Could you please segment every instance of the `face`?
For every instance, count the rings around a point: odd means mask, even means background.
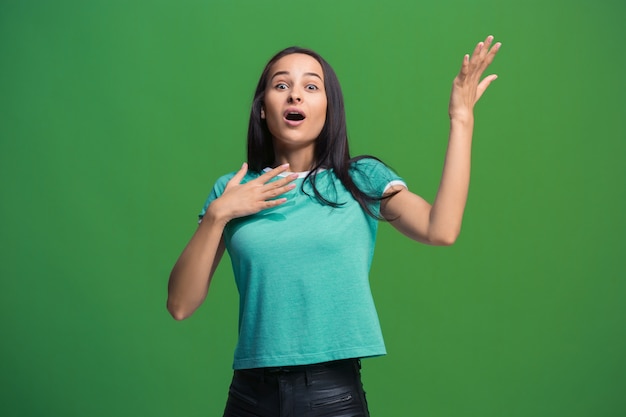
[[[285,56],[274,63],[270,70],[268,83],[266,87],[261,117],[266,120],[268,128],[274,140],[275,148],[282,149],[292,149],[306,147],[313,147],[316,139],[324,126],[326,118],[327,100],[324,85],[324,75],[320,63],[314,58],[305,54],[296,53]]]

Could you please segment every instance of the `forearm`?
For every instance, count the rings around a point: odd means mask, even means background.
[[[429,215],[428,239],[432,244],[448,245],[454,243],[460,232],[463,215],[466,204],[470,180],[471,148],[474,120],[472,115],[451,119],[449,140],[440,185]]]
[[[206,297],[212,276],[221,258],[224,251],[222,236],[225,223],[208,214],[207,214],[181,254],[171,272],[168,287],[167,309],[175,319],[180,320],[188,317],[199,307]]]
[[[293,173],[275,181],[271,180],[288,169],[289,165],[284,164],[246,183],[241,183],[248,170],[245,162],[240,169],[227,184],[221,196],[211,202],[200,225],[183,251],[170,274],[167,307],[174,318],[181,320],[192,314],[205,299],[212,276],[224,252],[222,234],[226,225],[231,219],[252,215],[262,210],[272,208],[284,203],[287,198],[276,198],[295,187],[292,182],[299,176]]]
[[[474,123],[473,109],[476,103],[493,80],[498,77],[494,74],[490,75],[481,80],[482,74],[493,60],[501,44],[497,43],[492,46],[493,36],[488,36],[484,42],[479,42],[471,55],[465,55],[460,72],[454,79],[448,110],[451,122],[449,139],[441,181],[435,200],[432,206],[419,196],[401,188],[393,195],[381,203],[381,211],[384,217],[390,220],[391,224],[404,234],[417,241],[435,245],[449,245],[455,242],[460,232],[468,193],[470,179],[471,147]]]

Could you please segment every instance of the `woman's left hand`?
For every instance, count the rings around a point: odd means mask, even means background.
[[[488,36],[484,42],[479,42],[475,48],[471,56],[467,53],[464,57],[461,69],[459,73],[454,80],[449,106],[449,115],[451,119],[470,120],[473,116],[473,109],[475,104],[479,99],[490,84],[493,81],[498,77],[494,74],[490,75],[481,80],[482,75],[486,69],[492,62],[501,46],[500,42],[493,44],[494,36]]]
[[[432,206],[421,197],[403,188],[392,188],[389,192],[398,191],[395,195],[381,202],[381,213],[398,230],[412,239],[429,244],[438,245],[449,245],[455,242],[460,232],[468,192],[471,160],[471,146],[473,130],[473,107],[492,81],[496,79],[497,75],[490,75],[481,80],[484,72],[493,60],[501,45],[500,43],[493,43],[493,36],[488,36],[484,42],[479,42],[471,56],[466,55],[459,73],[454,80],[449,106],[451,122],[448,146],[441,182],[434,202]]]

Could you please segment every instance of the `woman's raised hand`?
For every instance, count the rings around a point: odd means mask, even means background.
[[[454,79],[449,108],[449,114],[451,119],[472,120],[474,106],[492,81],[496,79],[497,75],[493,74],[488,76],[481,80],[483,73],[492,62],[501,46],[500,42],[493,44],[494,36],[488,36],[484,42],[479,42],[475,48],[471,56],[467,53],[464,57],[461,69],[458,75]]]
[[[289,169],[289,164],[281,165],[246,183],[240,183],[248,171],[248,166],[246,162],[228,183],[222,195],[211,203],[208,210],[213,216],[226,222],[236,218],[254,214],[266,209],[275,207],[286,202],[286,198],[277,198],[283,194],[295,188],[296,184],[291,182],[298,178],[298,174],[291,174],[272,182],[271,180]]]

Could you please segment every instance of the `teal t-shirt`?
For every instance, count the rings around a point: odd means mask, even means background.
[[[340,359],[384,355],[386,351],[369,284],[369,271],[373,255],[378,221],[368,216],[336,177],[331,170],[317,172],[316,186],[325,198],[343,204],[337,208],[322,204],[315,198],[308,179],[303,185],[305,172],[296,181],[297,187],[284,195],[288,200],[282,205],[253,215],[231,220],[224,230],[225,245],[230,257],[240,298],[239,311],[239,335],[234,357],[234,369],[311,364]],[[351,176],[359,188],[371,195],[381,196],[388,186],[404,181],[383,164],[373,159],[362,159],[352,165]],[[220,196],[235,172],[218,179],[200,214],[202,218],[210,203]],[[262,174],[249,172],[241,182],[248,182]],[[373,209],[377,212],[380,204],[374,204]]]

